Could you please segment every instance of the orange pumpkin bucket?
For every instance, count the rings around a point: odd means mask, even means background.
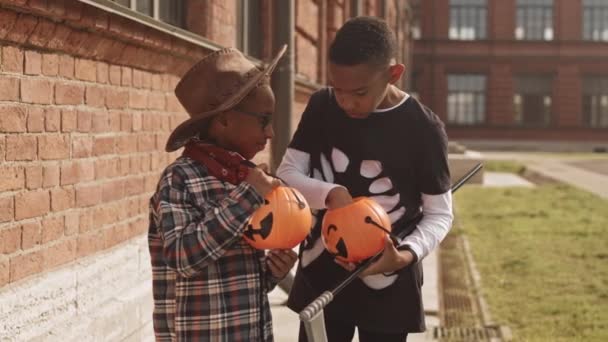
[[[357,262],[368,258],[381,251],[384,247],[386,240],[386,232],[382,228],[389,232],[391,231],[391,223],[387,213],[379,204],[370,198],[362,197],[357,197],[351,205],[327,211],[324,217],[322,227],[322,240],[328,252],[335,256],[337,259],[348,262]]]
[[[260,249],[290,249],[294,247],[304,240],[311,230],[312,218],[310,209],[306,201],[300,192],[293,188],[285,186],[279,186],[266,195],[265,200],[265,204],[256,210],[252,216],[244,232],[244,237],[247,242],[255,248]]]

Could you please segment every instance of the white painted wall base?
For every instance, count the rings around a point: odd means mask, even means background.
[[[58,269],[17,282],[0,289],[0,341],[153,341],[152,314],[151,270],[146,237],[140,236],[101,253],[96,254],[65,265]]]

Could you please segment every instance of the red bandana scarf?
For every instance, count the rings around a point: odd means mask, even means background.
[[[237,185],[244,180],[247,176],[251,167],[255,166],[253,163],[247,160],[238,153],[207,143],[192,141],[186,145],[182,155],[197,161],[207,167],[211,175],[223,181],[226,181],[232,184]]]

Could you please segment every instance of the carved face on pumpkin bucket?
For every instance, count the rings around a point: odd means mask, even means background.
[[[310,231],[312,222],[312,217],[309,206],[302,195],[295,189],[284,186],[279,186],[269,193],[265,199],[265,204],[258,209],[252,216],[244,232],[243,236],[254,248],[261,249],[291,249],[303,241]]]
[[[344,207],[327,211],[323,219],[322,232],[322,238],[327,251],[338,259],[348,262],[357,262],[368,258],[372,256],[383,249],[386,241],[386,231],[391,231],[391,225],[389,217],[382,207],[376,202],[371,199],[363,197],[354,198],[354,203]]]

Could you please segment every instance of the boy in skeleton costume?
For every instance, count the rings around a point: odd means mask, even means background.
[[[320,236],[321,221],[326,209],[338,208],[352,203],[352,196],[370,196],[388,212],[394,233],[401,233],[413,219],[417,222],[405,238],[396,245],[387,238],[383,256],[337,296],[325,309],[326,330],[329,341],[350,341],[357,326],[360,341],[405,341],[408,333],[424,331],[425,327],[421,297],[422,275],[421,260],[438,245],[450,229],[453,218],[449,171],[447,161],[447,139],[442,122],[432,111],[394,85],[403,75],[405,66],[395,62],[396,50],[395,37],[386,23],[378,18],[358,17],[348,21],[337,33],[329,52],[329,76],[332,87],[320,90],[312,96],[277,173],[284,181],[301,191],[313,209],[317,209],[314,229],[300,248],[300,261],[288,303],[292,310],[299,311],[324,291],[332,288],[347,277],[355,265],[338,262],[324,249]],[[300,326],[300,341],[306,341],[305,330]]]

